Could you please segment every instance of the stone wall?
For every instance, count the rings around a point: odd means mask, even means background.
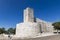
[[[27,8],[25,9],[24,10],[24,22],[34,22],[34,16],[33,9],[31,8]]]
[[[17,24],[16,29],[16,36],[19,37],[27,37],[34,36],[40,33],[40,28],[38,24],[36,23],[28,22],[23,23]]]

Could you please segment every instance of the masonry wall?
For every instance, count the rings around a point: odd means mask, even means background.
[[[24,22],[34,22],[34,18],[33,9],[30,8],[26,8],[24,11]]]

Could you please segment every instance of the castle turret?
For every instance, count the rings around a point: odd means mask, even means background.
[[[28,7],[29,8],[24,9],[24,22],[34,22],[34,14],[33,9]]]

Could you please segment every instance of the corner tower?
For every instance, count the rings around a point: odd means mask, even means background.
[[[32,8],[26,7],[28,8],[24,9],[24,22],[34,22],[34,13]]]

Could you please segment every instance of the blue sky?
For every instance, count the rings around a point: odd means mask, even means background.
[[[0,27],[6,27],[4,28],[14,27],[12,28],[16,27],[16,24],[22,22],[23,20],[23,11],[26,7],[30,7],[34,9],[34,16],[37,18],[39,18],[43,20],[51,22],[60,21],[60,0],[0,0]]]

